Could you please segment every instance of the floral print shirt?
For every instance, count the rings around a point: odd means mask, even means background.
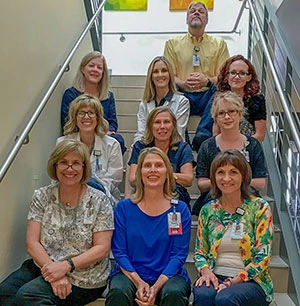
[[[35,191],[31,202],[27,219],[39,222],[41,223],[40,243],[54,262],[63,261],[81,254],[90,249],[93,245],[93,233],[101,231],[114,230],[113,214],[112,207],[109,200],[104,193],[88,186],[81,202],[76,207],[69,207],[61,203],[58,196],[58,184],[54,184],[39,189]],[[71,284],[83,288],[97,288],[105,286],[110,272],[110,263],[108,257],[87,267],[75,270],[68,275]]]
[[[197,268],[209,267],[212,271],[216,265],[216,261],[218,254],[218,249],[223,236],[229,225],[233,224],[239,218],[244,227],[242,238],[237,240],[241,253],[241,257],[246,267],[238,274],[243,281],[255,280],[261,286],[265,293],[267,302],[273,300],[273,284],[270,276],[269,265],[271,254],[271,250],[273,239],[273,222],[271,210],[269,205],[264,199],[252,196],[249,200],[244,200],[242,207],[245,212],[242,217],[236,213],[231,214],[225,211],[220,203],[219,199],[214,200],[205,205],[200,212],[198,223],[197,235],[195,249],[194,259]]]

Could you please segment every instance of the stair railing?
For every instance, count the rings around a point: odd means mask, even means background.
[[[124,35],[177,35],[186,34],[186,31],[182,32],[183,31],[151,31],[137,32],[133,31],[129,32],[120,31],[116,32],[102,32],[102,35],[120,35],[120,39],[121,43],[126,41],[126,36]],[[243,0],[242,4],[239,11],[235,22],[233,26],[232,30],[226,31],[221,30],[213,31],[205,31],[206,33],[211,34],[237,34],[241,35],[241,31],[238,31],[237,29],[241,19],[243,12],[246,7],[247,0]]]
[[[41,114],[47,103],[65,72],[68,68],[70,62],[75,53],[88,32],[92,27],[96,19],[102,10],[106,0],[103,1],[98,8],[82,32],[71,50],[61,66],[58,72],[44,96],[36,109],[29,120],[21,133],[17,138],[15,143],[5,160],[1,166],[0,171],[0,181],[1,183],[4,177],[17,155],[23,144],[28,143],[28,136],[35,123]]]
[[[248,0],[250,12],[249,25],[249,38],[248,55],[255,67],[261,81],[261,86],[266,98],[268,118],[268,127],[267,136],[263,144],[264,151],[269,172],[269,179],[276,207],[274,214],[275,222],[280,223],[285,247],[280,247],[280,255],[289,262],[291,274],[289,285],[289,293],[296,303],[300,300],[300,173],[300,124],[299,115],[300,95],[297,86],[299,79],[297,72],[299,68],[292,51],[281,37],[281,33],[276,24],[276,15],[271,12],[271,6],[268,0],[264,1]]]

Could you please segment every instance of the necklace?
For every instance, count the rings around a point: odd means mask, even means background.
[[[80,188],[80,189],[76,200],[74,206],[78,205],[80,200],[83,188],[83,186],[81,183]],[[66,207],[70,207],[73,205],[69,202],[65,202],[67,203],[62,202],[61,197],[60,186],[58,192],[59,198],[59,202],[63,203],[61,204],[68,206]]]

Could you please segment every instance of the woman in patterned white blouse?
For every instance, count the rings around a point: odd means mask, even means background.
[[[75,140],[64,140],[57,145],[51,155],[48,162],[48,174],[56,183],[41,188],[35,191],[29,209],[26,240],[27,251],[31,257],[23,263],[21,267],[6,278],[0,285],[0,305],[28,305],[32,306],[43,305],[70,305],[82,306],[100,297],[105,289],[107,280],[110,270],[108,255],[110,250],[112,233],[114,227],[112,207],[108,199],[104,193],[85,184],[91,173],[89,158],[89,152],[84,144]]]

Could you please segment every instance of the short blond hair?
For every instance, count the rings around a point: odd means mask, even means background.
[[[130,197],[134,203],[139,203],[144,197],[144,184],[142,180],[142,176],[141,172],[143,164],[145,159],[148,154],[155,154],[161,157],[167,169],[166,178],[163,189],[164,196],[167,198],[172,198],[177,197],[177,193],[175,190],[176,185],[175,184],[175,180],[173,174],[173,170],[171,164],[167,155],[160,149],[156,147],[149,147],[142,150],[139,156],[137,165],[136,174],[136,192]]]
[[[199,4],[203,6],[205,9],[206,13],[206,17],[208,17],[208,10],[206,4],[200,1],[192,1],[189,5],[187,11],[187,18],[189,13],[189,12],[192,7]]]
[[[242,99],[239,95],[234,92],[230,91],[225,91],[227,92],[221,92],[216,95],[213,102],[211,109],[211,115],[214,120],[215,121],[216,121],[219,110],[219,106],[221,102],[229,102],[233,104],[234,104],[238,111],[239,112],[243,115],[244,109],[244,103]]]
[[[71,139],[65,139],[57,144],[50,156],[48,160],[47,169],[48,174],[51,179],[58,181],[56,170],[56,166],[59,161],[65,156],[70,153],[74,152],[78,154],[84,165],[83,170],[83,174],[81,180],[82,183],[86,183],[89,179],[91,175],[91,171],[90,158],[87,146],[83,143],[77,140]]]
[[[107,65],[105,57],[103,56],[101,52],[97,51],[92,51],[85,55],[81,61],[81,62],[77,70],[77,72],[73,81],[73,85],[75,88],[81,92],[85,92],[85,77],[82,72],[82,68],[83,68],[92,60],[96,58],[98,58],[102,59],[103,63],[103,74],[101,79],[98,84],[99,96],[99,100],[102,101],[106,99],[108,99],[109,87],[109,74]]]
[[[100,101],[96,97],[86,94],[84,94],[79,96],[71,102],[69,110],[68,118],[69,118],[64,127],[64,135],[66,135],[79,132],[79,129],[77,125],[77,114],[80,109],[89,106],[93,108],[96,114],[97,118],[97,125],[95,129],[95,133],[102,138],[106,135],[109,125],[107,121],[104,117],[103,109]]]

